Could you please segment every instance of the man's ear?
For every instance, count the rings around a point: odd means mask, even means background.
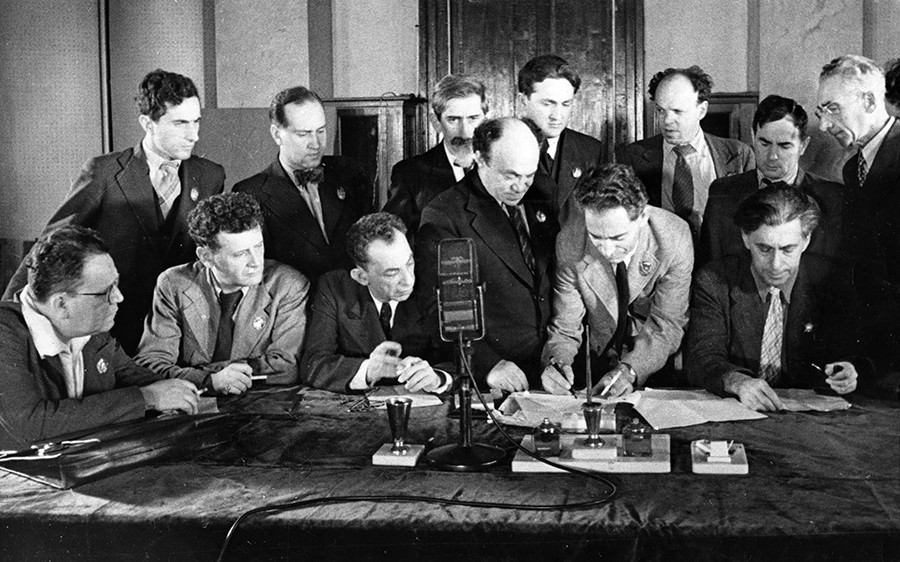
[[[151,118],[147,115],[142,114],[138,116],[139,123],[142,129],[147,133],[155,124]]]
[[[865,110],[867,113],[871,113],[875,111],[876,105],[875,96],[873,92],[869,91],[865,92],[862,92],[863,101]]]
[[[280,128],[276,124],[272,123],[274,124],[270,124],[270,134],[276,144],[280,146],[282,142],[280,134],[281,134]]]
[[[364,286],[368,286],[368,275],[365,270],[357,266],[350,270],[350,277],[358,283]]]
[[[742,232],[741,234],[743,243],[745,247],[749,250],[751,246],[748,235]]]
[[[197,246],[195,252],[197,257],[203,264],[208,266],[211,260],[212,256],[212,252],[208,247],[204,246]]]
[[[709,105],[708,101],[704,101],[700,103],[700,119],[702,120],[707,114]]]
[[[47,300],[51,313],[58,318],[69,318],[69,295],[64,292],[58,292],[51,295]]]

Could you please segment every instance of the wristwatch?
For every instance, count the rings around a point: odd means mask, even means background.
[[[637,377],[636,373],[630,364],[623,362],[619,362],[619,366],[628,369],[624,373],[629,380],[629,382],[632,386],[636,386]]]

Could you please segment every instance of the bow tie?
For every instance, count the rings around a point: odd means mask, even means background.
[[[314,183],[318,184],[322,182],[324,175],[324,169],[321,165],[314,168],[305,170],[294,170],[294,176],[298,184],[305,187],[310,183]]]

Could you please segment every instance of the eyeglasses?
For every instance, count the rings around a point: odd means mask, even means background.
[[[839,116],[841,113],[841,109],[839,105],[835,102],[830,103],[819,106],[815,109],[814,114],[820,120],[826,115],[832,118]]]
[[[108,304],[113,304],[113,293],[117,290],[119,285],[118,280],[111,285],[105,291],[99,292],[73,292],[73,294],[85,296],[102,297],[106,297]]]

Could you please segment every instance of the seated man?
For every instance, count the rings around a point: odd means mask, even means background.
[[[381,381],[404,384],[408,391],[442,392],[449,386],[450,378],[447,373],[433,369],[428,360],[435,358],[437,346],[430,334],[424,312],[415,298],[411,298],[415,283],[413,254],[405,235],[406,227],[398,217],[384,212],[364,216],[354,223],[347,235],[347,250],[356,265],[351,271],[337,270],[321,276],[311,309],[311,319],[304,351],[301,372],[303,382],[314,387],[342,393],[367,390]]]
[[[630,392],[663,366],[680,345],[686,323],[693,262],[693,247],[688,223],[668,211],[647,205],[647,192],[629,165],[607,164],[587,172],[576,187],[575,198],[583,209],[584,222],[572,220],[564,225],[557,242],[557,274],[554,288],[553,311],[542,356],[544,390],[558,394],[569,392],[574,380],[571,364],[582,340],[582,321],[586,313],[591,331],[592,371],[601,375],[594,389],[602,389],[611,384],[607,396],[616,396]],[[562,374],[550,364],[552,357],[562,365]]]
[[[297,380],[297,364],[306,324],[305,313],[309,283],[305,277],[290,267],[271,260],[264,261],[261,209],[253,197],[244,193],[215,195],[201,202],[188,217],[189,232],[197,247],[195,263],[170,268],[159,276],[136,362],[167,378],[180,378],[222,394],[240,394],[250,387],[254,378],[259,377],[270,383],[292,384]]]
[[[810,174],[800,167],[799,162],[810,141],[807,131],[808,117],[803,107],[791,99],[773,95],[761,100],[753,119],[753,145],[758,169],[715,180],[710,186],[708,202],[704,213],[698,252],[698,266],[731,254],[739,254],[745,251],[739,229],[733,222],[734,213],[741,200],[762,187],[773,184],[783,184],[797,187],[816,201],[822,213],[820,224],[812,235],[808,253],[839,261],[847,261],[841,259],[841,233],[843,221],[843,189],[841,185]]]
[[[188,381],[168,381],[135,364],[108,333],[123,297],[118,288],[119,275],[106,246],[95,232],[80,226],[66,225],[44,236],[35,244],[26,260],[28,283],[15,296],[16,300],[0,302],[0,449],[21,449],[36,441],[75,431],[143,417],[147,410],[178,410],[197,413],[198,389]]]
[[[708,264],[697,274],[691,309],[691,323],[687,340],[686,372],[690,381],[722,396],[733,395],[750,408],[766,411],[783,409],[773,387],[811,387],[828,385],[839,394],[851,393],[857,386],[857,367],[849,361],[856,339],[853,291],[837,278],[838,269],[819,258],[803,255],[821,214],[814,200],[795,187],[771,186],[755,192],[741,203],[735,215],[747,252]]]

